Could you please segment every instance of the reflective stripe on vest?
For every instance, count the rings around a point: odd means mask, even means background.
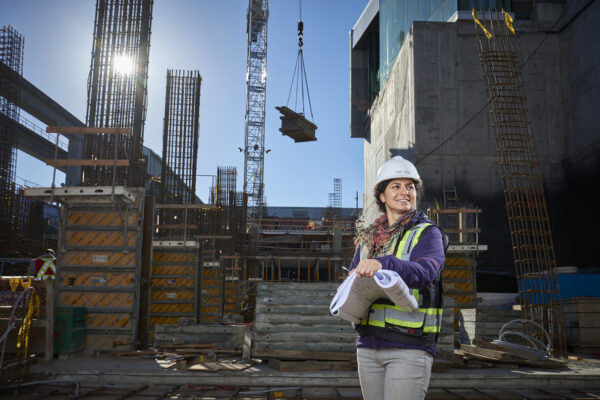
[[[44,260],[44,263],[40,269],[37,273],[34,279],[37,280],[41,280],[52,279],[56,273],[55,266],[55,258],[44,258],[40,257],[41,260]],[[46,273],[48,269],[50,269],[52,273],[47,275],[46,274]]]
[[[414,312],[410,312],[400,307],[394,305],[374,303],[370,309],[370,314],[361,320],[361,325],[370,325],[383,328],[388,324],[409,328],[419,329],[422,328],[424,333],[432,333],[439,332],[441,327],[441,321],[442,309],[434,308],[420,308]],[[412,250],[418,242],[421,235],[427,227],[431,226],[431,223],[422,223],[414,226],[407,232],[401,240],[396,251],[396,257],[402,260],[409,261]],[[419,289],[413,289],[413,296],[419,301]]]

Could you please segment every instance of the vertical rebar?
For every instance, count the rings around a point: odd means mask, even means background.
[[[119,159],[130,159],[130,167],[118,167],[116,185],[143,186],[144,173],[141,169],[141,153],[146,104],[148,69],[148,57],[153,0],[97,0],[95,19],[91,66],[88,81],[88,98],[86,122],[88,126],[132,128],[132,135],[88,135],[84,138],[82,159],[111,159],[116,150]],[[82,167],[82,186],[111,185],[114,167]]]
[[[482,29],[476,26],[483,77],[488,96],[488,103],[504,188],[506,209],[511,237],[523,319],[531,320],[545,327],[551,337],[553,349],[557,354],[566,355],[566,348],[554,250],[538,155],[535,146],[527,100],[522,82],[517,53],[513,45],[509,14],[489,11],[481,14],[480,21],[491,37],[482,36]],[[543,341],[545,337],[534,325],[524,324],[524,331]]]
[[[20,109],[18,105],[20,94],[20,78],[22,74],[24,38],[11,26],[5,26],[0,29],[0,60],[3,64],[2,68],[9,68],[17,73],[18,79],[14,79],[5,74],[0,74],[0,85],[3,89],[5,95],[0,97],[0,121],[0,226],[0,256],[12,254],[13,250],[11,243],[14,242],[14,221],[17,209],[15,201],[16,155],[16,138],[17,123],[19,119]]]

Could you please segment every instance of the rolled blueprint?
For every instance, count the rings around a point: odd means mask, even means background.
[[[412,291],[395,271],[383,270],[378,270],[373,278],[357,278],[355,273],[350,274],[342,283],[338,288],[336,293],[330,305],[330,311],[332,315],[347,321],[354,323],[360,323],[361,318],[365,316],[371,304],[376,300],[380,298],[389,298],[395,305],[413,313],[418,309],[418,304],[416,300],[412,295]]]

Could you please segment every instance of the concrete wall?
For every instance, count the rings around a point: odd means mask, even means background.
[[[371,108],[371,117],[370,138],[364,142],[364,168],[365,190],[363,194],[363,214],[366,218],[366,222],[370,223],[379,215],[379,211],[374,201],[373,192],[377,170],[390,156],[392,149],[401,149],[402,153],[397,153],[410,159],[414,152],[415,141],[414,98],[414,76],[412,44],[413,40],[412,36],[408,36],[398,56],[386,83],[375,100]]]
[[[436,201],[441,202],[443,186],[455,186],[462,203],[482,208],[480,243],[488,244],[490,250],[481,258],[480,269],[497,270],[513,270],[512,250],[505,211],[503,190],[493,134],[490,125],[486,91],[483,83],[474,24],[470,21],[459,21],[455,23],[415,22],[398,56],[389,78],[371,108],[371,128],[370,141],[365,141],[365,184],[364,213],[368,223],[377,215],[372,195],[372,189],[378,167],[393,155],[399,154],[415,161],[425,186],[425,195],[419,207],[423,209]],[[585,41],[581,40],[581,24],[570,24],[563,33],[546,34],[552,24],[548,22],[526,21],[516,25],[519,35],[514,42],[521,64],[530,57],[522,71],[534,136],[550,211],[558,261],[558,265],[573,265],[569,223],[572,214],[565,212],[565,207],[574,207],[573,199],[565,191],[569,164],[578,170],[591,162],[598,166],[598,152],[589,150],[592,144],[598,144],[599,68],[600,51],[595,50],[592,55],[585,55],[591,38],[587,32]],[[595,4],[585,13],[590,20],[597,21],[600,4]],[[535,55],[530,56],[543,40]],[[459,129],[450,141],[444,142]],[[578,47],[571,45],[579,39]],[[583,156],[585,161],[574,162]]]
[[[560,203],[563,207],[559,217],[560,226],[569,227],[568,231],[571,239],[569,248],[573,265],[595,267],[600,266],[592,251],[600,242],[600,215],[595,197],[591,196],[590,190],[600,182],[600,39],[600,2],[590,0],[578,2],[571,0],[568,5],[574,18],[566,20],[560,27],[561,70],[564,76],[562,83],[564,98],[560,111],[565,116],[565,145],[566,157],[564,165],[567,180],[567,184],[560,197]],[[572,223],[574,217],[582,223]]]

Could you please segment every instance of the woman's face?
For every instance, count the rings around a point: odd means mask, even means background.
[[[416,208],[416,197],[417,193],[415,184],[413,180],[408,178],[398,178],[390,181],[387,186],[384,192],[380,194],[380,199],[384,204],[388,213],[391,212],[399,214],[403,214],[412,209]]]

